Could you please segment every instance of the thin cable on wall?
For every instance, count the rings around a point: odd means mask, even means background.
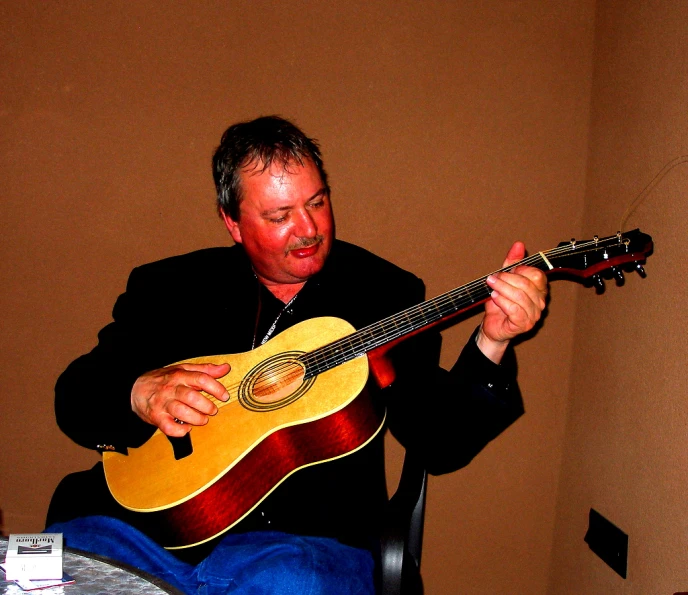
[[[683,163],[688,162],[688,155],[682,155],[667,163],[664,167],[641,192],[626,210],[622,218],[618,229],[623,230],[628,218],[660,181],[664,178],[667,173],[675,167]]]

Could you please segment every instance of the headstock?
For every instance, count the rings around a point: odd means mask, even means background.
[[[653,249],[653,242],[650,236],[637,229],[603,238],[595,236],[592,240],[563,242],[553,249],[540,254],[547,265],[548,273],[562,273],[583,278],[591,278],[599,293],[604,290],[603,273],[607,272],[616,278],[617,284],[623,284],[624,280],[623,270],[636,270],[641,276],[646,277],[643,265]]]

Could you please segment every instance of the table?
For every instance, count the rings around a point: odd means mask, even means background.
[[[26,592],[14,583],[5,581],[0,569],[0,595],[17,595],[29,593],[39,595],[183,595],[183,593],[160,579],[133,567],[86,552],[64,548],[64,571],[69,574],[76,580],[76,584]],[[0,562],[5,560],[8,538],[0,536]]]

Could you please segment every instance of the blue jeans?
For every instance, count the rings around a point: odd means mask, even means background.
[[[136,529],[114,518],[99,516],[92,516],[54,524],[46,528],[45,533],[63,533],[66,546],[86,551],[125,563],[152,574],[190,595],[218,595],[222,594],[243,595],[374,595],[374,562],[370,552],[344,545],[333,539],[301,536],[274,532],[261,532],[226,535],[208,557],[195,566],[181,561]]]

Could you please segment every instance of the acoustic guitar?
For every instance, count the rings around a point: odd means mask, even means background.
[[[159,430],[143,445],[125,453],[103,452],[106,481],[114,498],[127,509],[146,514],[160,532],[154,537],[168,549],[184,548],[210,540],[235,525],[265,499],[288,476],[302,468],[351,454],[371,441],[384,426],[384,412],[377,411],[365,387],[370,373],[380,387],[390,385],[395,373],[385,354],[397,343],[487,301],[490,291],[486,276],[358,330],[345,321],[337,318],[316,318],[295,325],[251,352],[231,355],[205,356],[176,363],[231,363],[231,371],[220,380],[231,396],[226,403],[212,398],[219,410],[206,426],[195,427],[182,439],[169,438]],[[592,280],[601,289],[604,276],[615,276],[621,284],[624,270],[634,268],[644,276],[642,265],[654,247],[651,237],[637,230],[580,242],[572,240],[548,251],[538,252],[498,272],[526,265],[562,275]]]

